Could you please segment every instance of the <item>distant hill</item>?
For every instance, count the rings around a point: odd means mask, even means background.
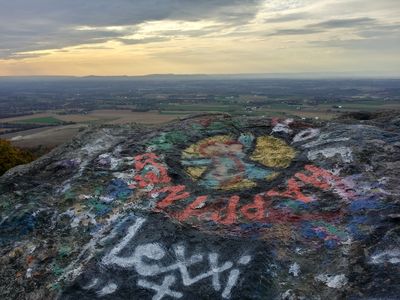
[[[137,76],[94,76],[96,75],[78,77],[80,76],[0,76],[0,81],[3,80],[12,81],[19,80],[39,81],[43,80],[47,81],[51,80],[57,81],[80,80],[104,80],[113,81],[136,80],[206,80],[252,79],[400,79],[400,74],[389,74],[363,73],[339,72],[309,72],[305,73],[259,73],[249,74],[245,73],[241,74],[153,74]]]

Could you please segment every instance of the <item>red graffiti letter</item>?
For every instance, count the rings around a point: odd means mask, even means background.
[[[240,210],[243,215],[243,216],[252,221],[261,221],[264,219],[265,213],[265,205],[264,200],[262,195],[255,195],[253,203],[248,204],[243,206]]]
[[[139,187],[144,188],[151,184],[166,183],[170,182],[171,178],[168,175],[166,168],[156,160],[159,160],[159,157],[153,153],[148,153],[144,154],[135,156],[135,169],[138,174],[133,178],[139,182]],[[150,166],[154,167],[147,171],[144,175],[140,174],[146,166]]]
[[[267,192],[267,195],[272,197],[273,196],[288,197],[302,202],[307,203],[312,201],[312,198],[304,195],[301,191],[301,188],[298,183],[295,179],[292,178],[288,180],[288,186],[286,190],[282,192],[278,192],[275,190],[271,190]]]
[[[207,196],[198,196],[195,201],[188,205],[185,209],[185,210],[177,214],[176,213],[176,218],[180,221],[186,221],[189,217],[194,216],[200,216],[205,212],[201,208],[204,203],[207,199]]]
[[[226,210],[226,214],[225,218],[222,218],[220,212],[217,212],[213,213],[211,217],[214,222],[226,225],[230,225],[235,223],[237,219],[236,211],[238,202],[239,202],[240,198],[239,196],[235,195],[229,199],[228,206]]]
[[[185,192],[185,188],[187,188],[183,185],[180,185],[176,186],[169,186],[156,191],[156,192],[161,193],[168,193],[168,194],[164,199],[157,203],[156,209],[164,209],[169,206],[175,201],[188,198],[191,194],[189,192]]]
[[[327,190],[330,188],[330,184],[333,184],[333,182],[338,180],[339,178],[326,170],[310,165],[306,165],[304,168],[312,174],[308,176],[302,173],[296,173],[295,176],[296,177],[305,183],[313,185],[315,187],[319,188],[323,190]]]
[[[306,165],[305,169],[311,173],[310,177],[305,175],[298,172],[295,176],[304,182],[310,184],[323,190],[331,190],[336,193],[339,194],[342,199],[349,200],[353,198],[355,194],[351,187],[340,177],[335,175],[328,171],[318,167],[310,165]]]

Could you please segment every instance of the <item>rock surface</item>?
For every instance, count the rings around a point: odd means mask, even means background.
[[[72,142],[59,148],[32,164],[15,168],[0,178],[0,299],[325,299],[400,299],[400,200],[400,119],[395,115],[362,117],[362,121],[348,118],[324,124],[301,121],[258,118],[235,118],[225,115],[202,115],[154,129],[130,126],[104,127],[83,133]]]

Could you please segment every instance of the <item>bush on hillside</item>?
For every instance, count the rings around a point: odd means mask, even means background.
[[[31,153],[13,146],[9,141],[0,139],[0,175],[4,174],[8,170],[18,165],[29,163],[35,159],[34,155]]]

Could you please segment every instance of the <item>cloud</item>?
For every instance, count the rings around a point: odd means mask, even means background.
[[[353,34],[353,38],[338,37],[327,40],[324,39],[320,40],[310,41],[309,44],[320,47],[333,48],[339,48],[351,50],[360,50],[364,52],[374,52],[378,53],[398,51],[400,48],[400,39],[396,38],[400,35],[400,23],[383,23],[373,18],[355,18],[351,19],[335,19],[310,25],[308,25],[308,28],[313,29],[324,29],[328,31],[343,28],[350,29]]]
[[[206,19],[216,20],[230,24],[238,24],[249,21],[257,12],[258,7],[262,0],[219,0],[215,1],[181,0],[82,0],[14,0],[3,2],[0,12],[0,42],[2,49],[0,53],[0,58],[15,58],[16,53],[39,50],[53,49],[84,44],[100,43],[114,39],[123,38],[127,33],[112,28],[120,26],[130,26],[133,34],[134,26],[148,21],[167,20],[177,20],[196,21]],[[90,30],[83,30],[78,28],[93,28]],[[112,29],[104,30],[107,26]]]
[[[45,26],[45,28],[42,27],[28,30],[16,28],[7,30],[8,29],[0,29],[0,43],[4,48],[0,50],[0,58],[16,59],[23,56],[18,56],[19,53],[42,50],[53,49],[59,49],[65,47],[83,44],[95,44],[105,42],[111,39],[116,38],[121,35],[121,32],[101,30],[87,30],[89,31],[78,30],[74,28],[66,27]]]
[[[310,28],[302,28],[300,29],[281,29],[269,34],[266,35],[269,36],[276,36],[295,35],[306,35],[318,33],[323,32],[323,30],[321,30]]]
[[[390,25],[386,25],[372,26],[359,31],[358,34],[360,37],[367,38],[381,38],[386,36],[387,37],[398,37],[400,34],[400,24],[388,24]]]
[[[338,19],[333,19],[309,25],[308,26],[308,27],[313,28],[324,28],[328,29],[345,28],[357,27],[367,25],[372,25],[376,24],[376,20],[372,18],[365,17],[364,18],[360,18]]]
[[[82,50],[111,50],[115,48],[104,46],[81,46],[83,47],[78,47],[75,49]],[[56,51],[63,52],[70,52],[67,50],[58,50]]]
[[[312,15],[306,12],[301,12],[297,13],[293,13],[281,15],[269,18],[266,19],[265,22],[270,23],[283,23],[287,22],[300,20],[304,20],[311,17]]]
[[[312,45],[317,47],[332,48],[340,48],[350,50],[356,50],[361,51],[365,53],[379,53],[381,56],[385,53],[396,53],[400,47],[400,41],[397,37],[389,36],[382,36],[384,37],[367,38],[351,39],[347,39],[341,40],[335,39],[322,41],[320,40],[308,42]]]
[[[367,32],[372,29],[374,32],[381,31],[390,31],[390,29],[397,28],[398,25],[391,25],[383,24],[379,23],[376,19],[365,17],[360,18],[336,19],[331,19],[326,21],[304,25],[302,28],[298,28],[280,29],[272,33],[266,35],[268,36],[285,35],[305,35],[325,32],[332,31],[339,29],[353,29],[355,33]],[[300,14],[293,14],[295,15],[290,15],[279,17],[271,20],[279,22],[283,21],[294,20],[302,15]]]
[[[143,44],[159,42],[168,41],[169,39],[170,38],[162,37],[151,37],[149,38],[136,39],[124,38],[117,38],[116,40],[124,44],[128,45]]]
[[[124,73],[175,72],[239,72],[255,70],[278,71],[282,68],[290,72],[296,64],[300,69],[349,67],[349,62],[364,70],[368,64],[377,69],[398,69],[400,44],[399,0],[200,0],[3,0],[0,11],[0,73],[5,74],[16,72],[38,73],[57,72],[87,74],[102,72],[113,74]],[[53,56],[35,60],[31,58],[48,54]],[[303,64],[312,58],[312,66]]]
[[[310,3],[311,4],[315,2],[315,0],[268,0],[264,2],[266,7],[269,11],[278,12],[286,11],[296,9],[307,7]]]
[[[30,52],[22,53],[23,52],[19,53],[11,54],[9,57],[9,59],[22,59],[35,58],[47,55],[47,53],[40,53],[42,52],[34,53],[28,53]]]

